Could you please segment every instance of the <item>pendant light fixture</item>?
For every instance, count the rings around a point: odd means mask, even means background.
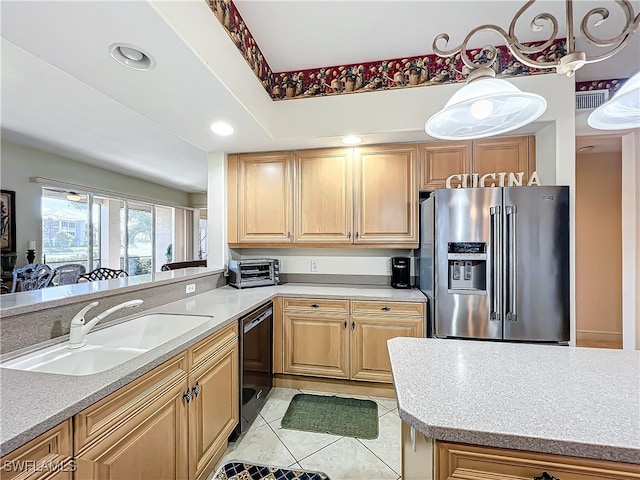
[[[533,121],[540,117],[546,109],[547,103],[544,98],[536,94],[523,92],[506,80],[496,79],[494,69],[483,67],[469,74],[466,85],[453,95],[442,110],[433,115],[426,123],[425,128],[426,133],[435,138],[447,140],[463,140],[487,137],[504,133],[516,129]]]
[[[624,83],[617,93],[610,100],[594,110],[589,116],[587,122],[592,128],[604,130],[612,130],[640,128],[640,72],[638,72]]]
[[[450,57],[459,54],[466,70],[471,72],[469,83],[455,94],[440,112],[431,117],[425,124],[425,131],[436,138],[447,139],[467,139],[480,138],[510,131],[532,122],[544,112],[546,102],[542,103],[539,96],[522,92],[509,82],[493,78],[482,73],[473,77],[473,72],[490,67],[497,57],[497,49],[493,46],[484,46],[482,58],[489,60],[475,61],[468,56],[468,43],[474,35],[482,31],[488,31],[500,36],[515,59],[526,66],[542,69],[554,68],[557,73],[573,76],[576,70],[587,64],[598,62],[610,58],[625,47],[640,25],[640,14],[636,15],[629,0],[616,0],[616,5],[623,11],[625,20],[619,34],[612,38],[599,38],[590,31],[589,21],[595,19],[593,26],[597,27],[606,21],[609,16],[609,9],[602,7],[593,8],[581,19],[580,32],[592,44],[599,47],[610,47],[608,51],[591,58],[584,52],[576,52],[573,19],[573,0],[565,0],[566,26],[566,54],[555,62],[539,54],[553,45],[558,37],[558,21],[551,13],[536,14],[530,25],[532,31],[541,31],[543,22],[552,28],[548,39],[535,46],[524,45],[515,34],[516,25],[521,17],[537,0],[529,0],[520,8],[511,22],[507,31],[496,25],[488,24],[477,27],[467,34],[463,42],[455,48],[448,50],[441,49],[436,45],[443,39],[445,48],[450,38],[444,33],[437,36],[433,43],[433,51],[440,57]],[[600,125],[610,125],[614,129],[630,127],[621,127],[620,116],[634,111],[637,119],[638,88],[630,86],[623,96],[621,91],[615,96],[620,98],[620,103],[611,105],[605,117]]]

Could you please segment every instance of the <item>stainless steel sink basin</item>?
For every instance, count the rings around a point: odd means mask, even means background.
[[[171,340],[212,320],[212,316],[169,314],[147,314],[91,333],[86,336],[86,345],[80,348],[72,349],[67,348],[68,341],[3,362],[0,367],[21,370],[68,375],[88,375],[98,373],[115,367]]]

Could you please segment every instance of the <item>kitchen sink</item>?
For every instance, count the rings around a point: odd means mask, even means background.
[[[33,352],[2,363],[0,367],[19,370],[69,375],[88,375],[98,373],[115,367],[171,340],[211,320],[213,316],[169,314],[158,313],[143,315],[128,321],[104,328],[86,335],[86,345],[70,350],[66,342]]]
[[[79,349],[69,350],[65,341],[65,343],[34,352],[3,363],[1,366],[5,368],[38,372],[71,375],[87,375],[101,372],[110,369],[147,351],[143,349],[133,349],[87,345]]]
[[[97,345],[111,347],[120,347],[142,349],[149,349],[154,348],[175,338],[211,320],[213,316],[170,314],[159,313],[143,315],[133,319],[98,331],[90,332],[86,337],[86,344],[91,345]]]

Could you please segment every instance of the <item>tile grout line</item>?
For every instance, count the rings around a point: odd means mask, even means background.
[[[377,458],[394,473],[399,476],[398,472],[396,472],[394,468],[393,468],[383,459],[365,445],[360,439],[361,438],[354,437],[363,447],[371,453]]]

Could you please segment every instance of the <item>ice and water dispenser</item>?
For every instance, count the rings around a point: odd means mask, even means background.
[[[486,243],[478,242],[448,242],[448,287],[449,293],[482,294],[486,294],[486,276],[487,262]]]

